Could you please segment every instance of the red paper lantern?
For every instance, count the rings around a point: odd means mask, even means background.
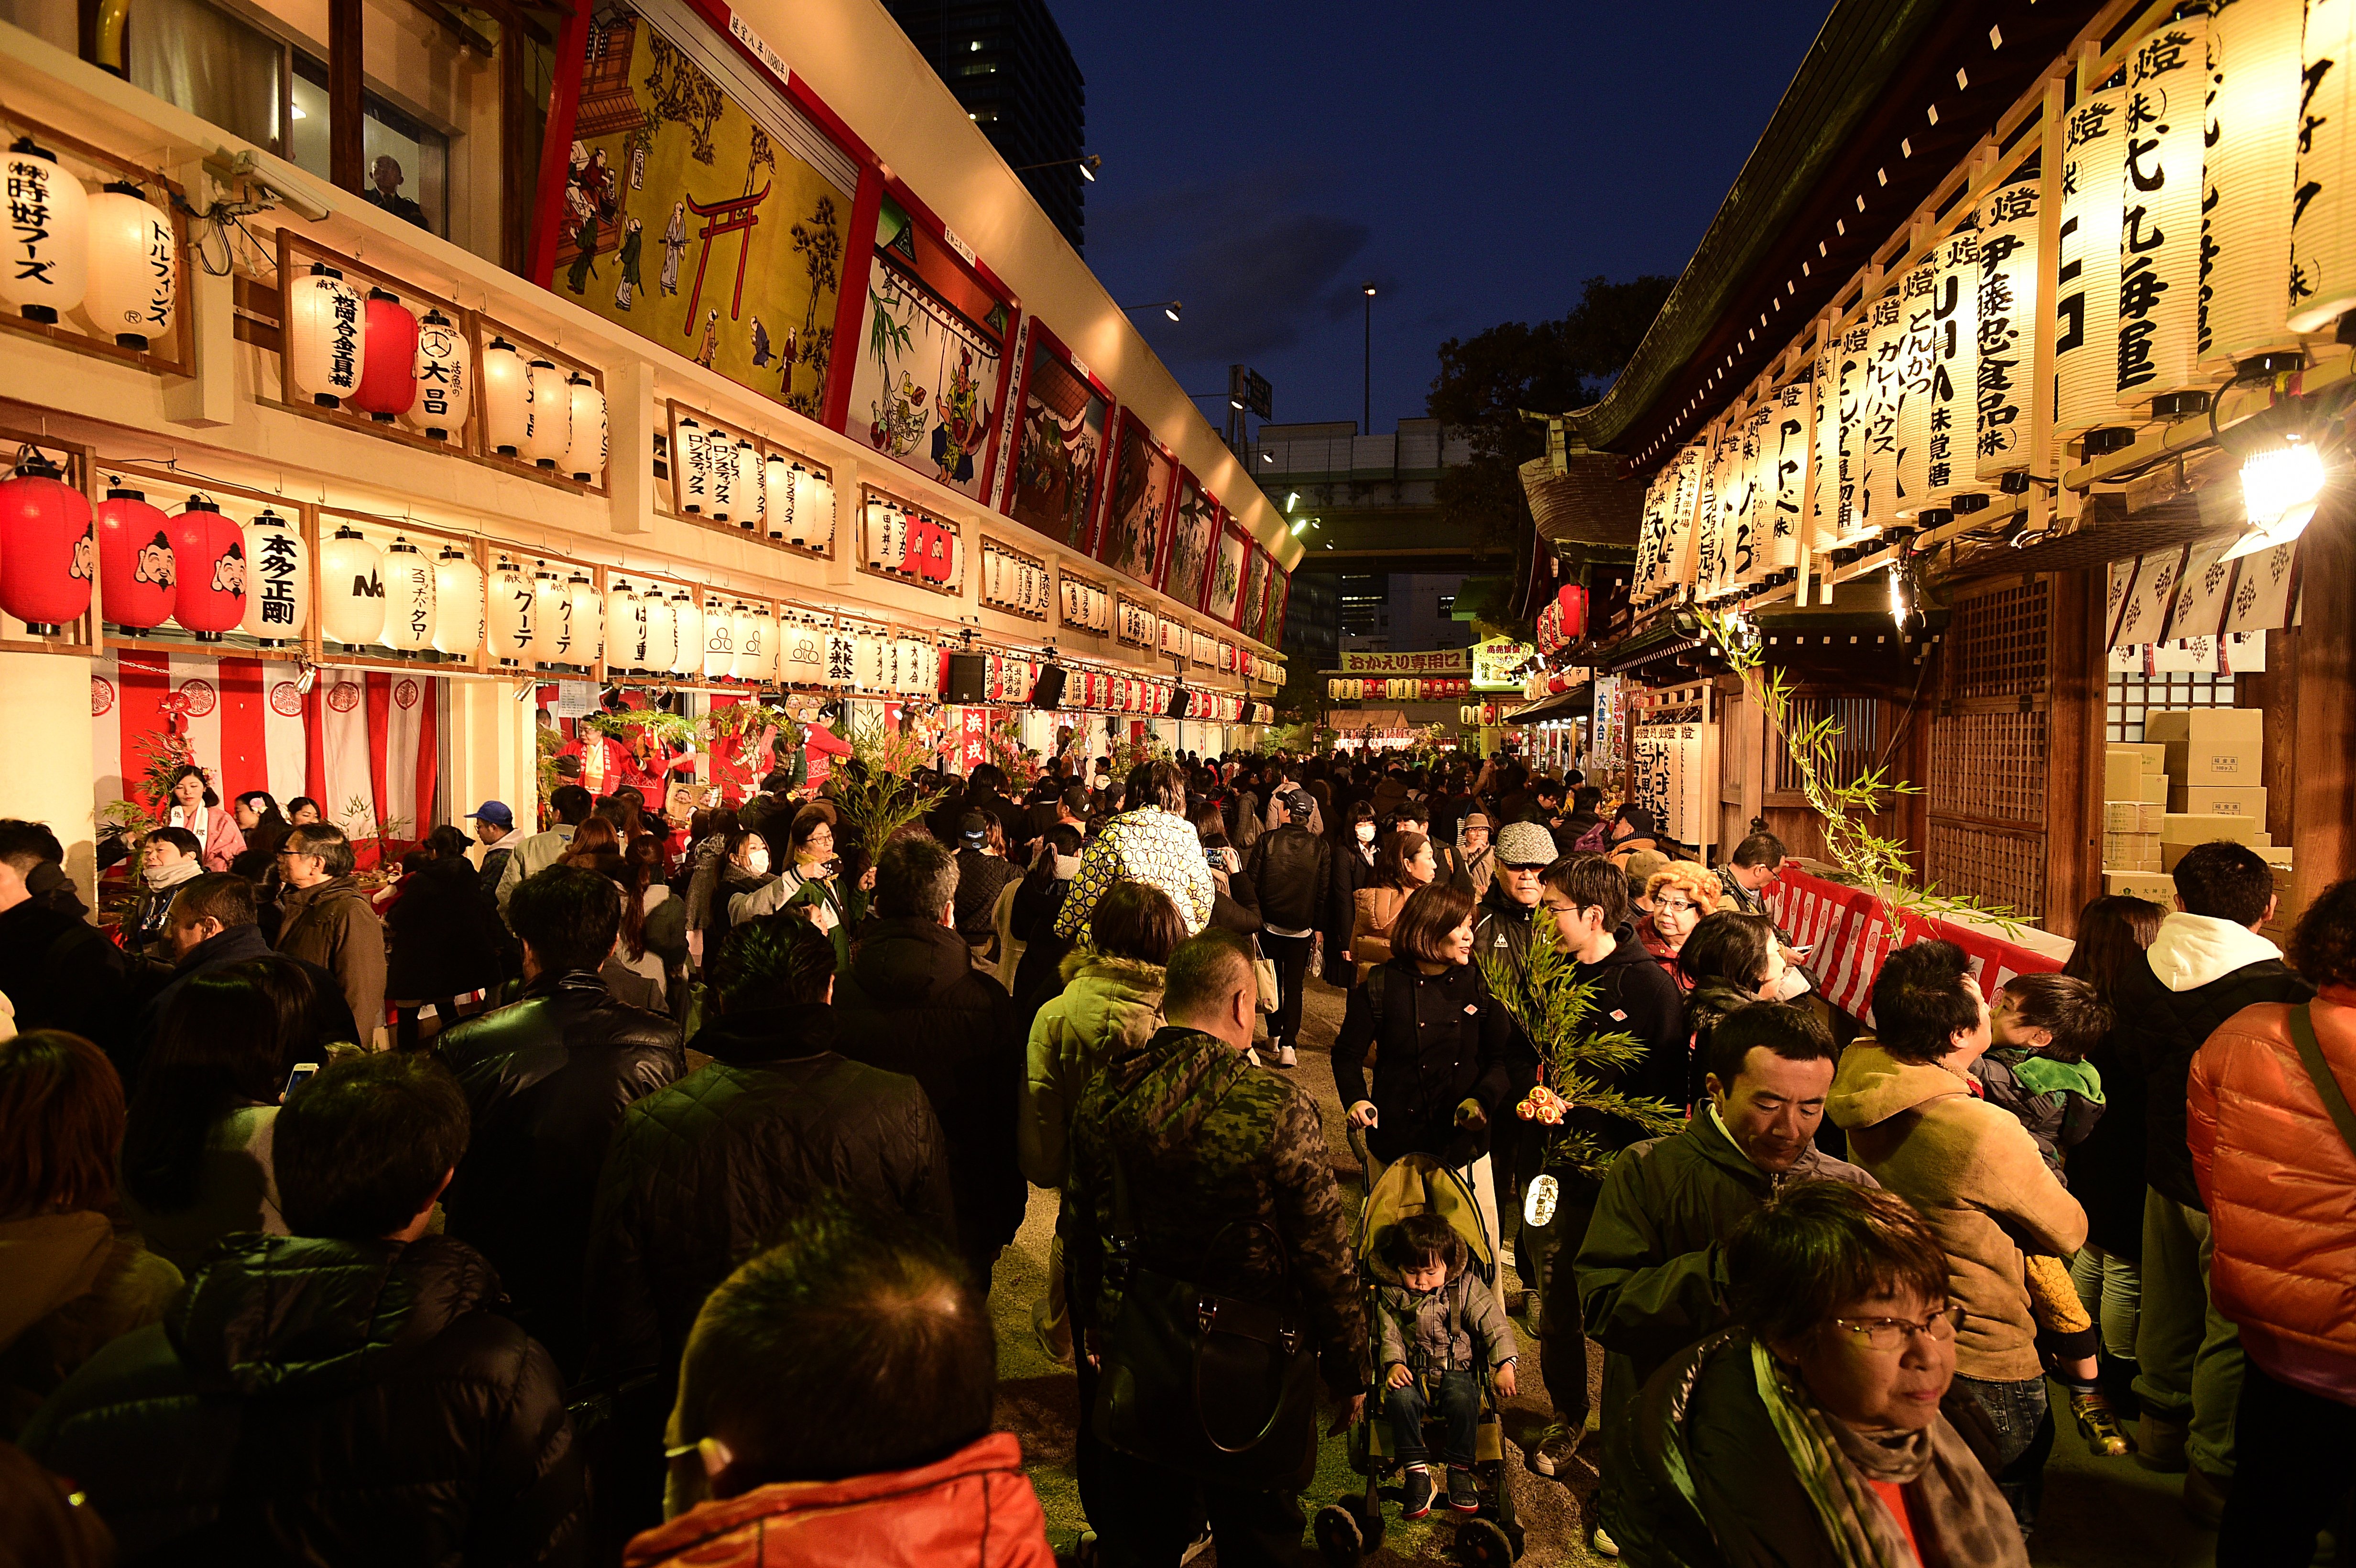
[[[393,293],[377,287],[369,291],[365,304],[365,349],[360,381],[348,400],[352,407],[368,412],[374,422],[390,423],[412,406],[417,395],[415,364],[419,336],[418,321]]]
[[[1589,592],[1587,588],[1579,584],[1566,584],[1558,591],[1557,601],[1560,610],[1560,633],[1565,642],[1576,641],[1586,635],[1588,624]]]
[[[176,563],[166,515],[136,490],[112,487],[96,511],[103,612],[108,622],[131,632],[153,629],[170,618],[175,605]]]
[[[32,635],[54,636],[88,611],[98,567],[91,506],[80,491],[64,482],[56,467],[35,451],[22,458],[11,477],[0,483],[0,610],[24,622]]]
[[[210,501],[192,496],[182,513],[170,520],[170,534],[177,573],[174,618],[201,642],[218,642],[223,634],[239,627],[244,616],[246,576],[242,530]]]

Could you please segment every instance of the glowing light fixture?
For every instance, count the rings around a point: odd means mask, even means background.
[[[2327,472],[2316,447],[2288,436],[2282,446],[2252,453],[2242,465],[2242,484],[2250,528],[2222,558],[2228,560],[2274,548],[2297,538],[2313,517]]]

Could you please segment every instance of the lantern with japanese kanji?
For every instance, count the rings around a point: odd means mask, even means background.
[[[703,613],[695,597],[684,589],[675,590],[671,600],[672,620],[676,635],[671,674],[692,677],[701,672],[703,667],[705,626]]]
[[[605,620],[610,645],[607,660],[609,673],[633,673],[645,667],[648,618],[644,605],[626,578],[612,577],[605,594]]]
[[[374,423],[391,423],[414,405],[418,389],[415,375],[419,330],[417,319],[396,295],[381,288],[369,289],[365,304],[365,368],[359,384],[350,395],[351,405],[368,413]]]
[[[544,560],[536,561],[531,580],[533,640],[531,656],[539,665],[567,667],[571,665],[570,598],[562,577]]]
[[[109,624],[133,633],[155,628],[170,617],[175,601],[176,562],[164,512],[146,501],[141,491],[117,487],[95,509],[103,613]]]
[[[2123,83],[2083,96],[2068,115],[2064,135],[2062,224],[2059,229],[2057,315],[2072,325],[2057,338],[2054,350],[2055,423],[2061,434],[2071,437],[2117,420],[2116,388],[2123,208],[2121,197],[2129,143],[2126,117],[2130,90]]]
[[[448,441],[465,426],[470,408],[472,381],[466,341],[455,324],[438,309],[430,309],[418,320],[417,343],[412,363],[412,378],[417,396],[401,416],[406,423],[434,441]]]
[[[398,536],[386,550],[383,569],[386,605],[381,640],[387,647],[402,652],[421,652],[432,647],[437,627],[437,577],[435,564],[404,538]]]
[[[566,591],[571,646],[563,656],[567,663],[586,673],[603,655],[605,635],[605,607],[603,596],[598,592],[589,573],[576,567],[567,579]]]
[[[51,325],[83,302],[88,280],[88,197],[78,178],[59,165],[54,155],[25,137],[13,144],[5,160],[10,217],[5,226],[5,265],[0,265],[0,301],[15,307],[21,318]]]
[[[557,465],[560,471],[583,483],[596,483],[603,475],[607,460],[608,412],[605,399],[588,377],[576,371],[564,383],[570,405],[570,437]]]
[[[692,417],[681,417],[676,424],[673,459],[678,480],[678,505],[683,514],[700,516],[709,510],[711,478],[708,448],[714,432],[709,432]]]
[[[295,392],[307,394],[318,407],[335,409],[358,391],[366,370],[366,306],[359,291],[344,281],[338,269],[315,262],[308,272],[289,283],[282,363],[291,402]]]
[[[749,440],[738,439],[729,455],[734,478],[732,519],[742,528],[758,532],[766,520],[765,465],[760,452]]]
[[[645,645],[638,667],[647,674],[670,675],[678,660],[679,633],[676,611],[659,583],[648,583],[638,598],[645,624]]]
[[[247,582],[245,606],[241,629],[267,648],[299,639],[306,626],[312,593],[312,566],[307,546],[295,526],[266,508],[243,528]]]
[[[174,229],[166,211],[149,201],[136,184],[116,180],[88,198],[89,269],[83,304],[91,320],[112,336],[118,346],[142,350],[170,333],[176,312],[178,272]]]
[[[527,362],[526,422],[519,454],[541,469],[553,471],[566,452],[572,441],[572,403],[568,386],[552,361],[538,357]]]
[[[496,336],[483,349],[481,387],[486,442],[499,456],[520,456],[522,444],[530,423],[530,371],[516,346]]]
[[[322,547],[320,566],[324,635],[354,652],[380,639],[383,632],[385,613],[380,553],[356,528],[345,524]]]
[[[486,626],[486,596],[484,573],[469,554],[455,546],[444,546],[434,562],[436,623],[432,645],[438,651],[452,657],[471,658],[482,645]]]
[[[496,560],[487,583],[487,646],[493,660],[499,665],[512,667],[521,664],[532,652],[537,626],[536,600],[533,582],[520,566],[502,553]]]
[[[174,620],[202,642],[215,642],[241,624],[245,610],[247,570],[242,530],[210,501],[192,496],[180,514],[168,523],[175,561]]]
[[[700,670],[704,678],[711,680],[727,679],[733,675],[734,653],[734,622],[727,606],[715,596],[706,598],[702,606]]]

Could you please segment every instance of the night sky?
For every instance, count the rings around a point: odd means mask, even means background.
[[[1422,413],[1440,342],[1502,322],[1561,315],[1587,277],[1680,272],[1826,15],[1826,5],[1685,0],[1571,5],[1502,0],[1408,5],[1397,0],[1214,0],[1170,8],[1119,0],[1050,0],[1087,80],[1087,144],[1106,165],[1087,194],[1086,259],[1121,304],[1181,297],[1183,322],[1143,312],[1133,318],[1189,392],[1223,392],[1230,362],[1249,363],[1272,381],[1277,421],[1357,420],[1362,407],[1362,282],[1375,281],[1372,431]],[[1223,402],[1198,404],[1221,427]]]

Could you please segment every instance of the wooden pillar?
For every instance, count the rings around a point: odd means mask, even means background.
[[[368,188],[363,132],[362,38],[363,33],[361,0],[329,0],[328,75],[329,123],[329,178],[337,187],[362,195]]]
[[[2288,714],[2267,713],[2269,731],[2287,721],[2297,758],[2291,818],[2297,892],[2304,906],[2332,882],[2356,872],[2356,517],[2344,501],[2329,501],[2301,538],[2298,553],[2303,608],[2299,629],[2269,641],[2291,645],[2296,663],[2294,707]]]
[[[2050,581],[2048,600],[2046,861],[2042,930],[2074,936],[2076,919],[2085,904],[2101,891],[2100,858],[2108,661],[2103,645],[2106,576],[2100,570],[2057,572]]]
[[[500,85],[501,171],[500,265],[519,276],[528,270],[538,168],[531,133],[540,113],[533,101],[527,69],[527,38],[519,22],[509,14],[503,20],[498,56]]]

